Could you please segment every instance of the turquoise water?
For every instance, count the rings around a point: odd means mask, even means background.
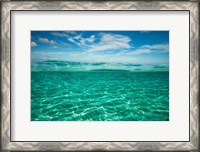
[[[31,72],[31,120],[34,121],[169,121],[169,74],[167,65],[152,65],[130,64],[93,63],[65,62],[67,61],[43,61],[32,63]]]

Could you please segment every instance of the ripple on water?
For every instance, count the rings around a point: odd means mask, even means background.
[[[104,71],[72,72],[61,72],[57,71],[45,72],[31,72],[31,120],[34,121],[169,121],[169,72],[136,72],[138,73],[119,71]]]

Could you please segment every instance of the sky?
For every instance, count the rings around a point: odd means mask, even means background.
[[[60,60],[78,62],[98,62],[121,63],[148,64],[169,64],[169,31],[31,31],[31,55],[32,61],[41,60]]]

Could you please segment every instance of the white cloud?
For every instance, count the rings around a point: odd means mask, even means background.
[[[167,52],[169,51],[169,47],[168,44],[156,44],[154,45],[144,45],[135,50],[126,50],[120,51],[120,54],[127,55],[137,55],[142,54],[157,53],[162,53]]]
[[[69,37],[69,35],[65,34],[67,33],[57,32],[51,32],[52,35],[59,37]]]
[[[118,34],[113,34],[101,33],[101,35],[100,42],[96,44],[90,46],[89,50],[87,51],[91,52],[102,51],[112,50],[127,49],[131,48],[130,44],[128,43],[132,40],[127,36],[126,36]]]
[[[81,44],[83,46],[87,45],[84,43],[86,43],[86,39],[81,39],[80,42],[79,46]]]
[[[78,39],[82,38],[82,35],[80,34],[78,35],[73,37],[73,39],[80,40]]]
[[[69,37],[68,40],[74,43],[76,43],[76,41],[71,37]]]
[[[54,45],[57,44],[56,42],[52,40],[48,40],[47,38],[39,38],[39,41],[43,43]]]
[[[142,54],[157,53],[162,53],[167,52],[169,51],[169,47],[168,44],[157,44],[153,45],[144,45],[140,47],[135,50],[126,50],[120,51],[120,54],[127,55],[138,55]]]
[[[81,34],[77,35],[73,37],[73,36],[67,38],[69,41],[75,44],[80,46],[81,44],[80,40],[81,38]]]
[[[37,47],[38,46],[36,42],[32,41],[31,43],[31,47]]]
[[[91,45],[91,42],[92,44],[95,40],[95,35],[91,35],[90,37],[86,38],[80,37],[80,43],[82,46],[86,46],[87,47]]]
[[[156,44],[154,45],[144,45],[140,48],[147,49],[155,50],[162,51],[169,51],[169,45],[167,44]]]
[[[91,43],[95,41],[95,35],[91,35],[90,37],[86,39],[86,41]]]
[[[55,49],[60,47],[56,46],[53,46],[54,49],[55,47]]]
[[[49,42],[50,44],[55,45],[57,43],[55,41],[51,40]]]
[[[122,55],[120,56],[116,54],[96,54],[84,52],[32,52],[32,59],[47,60],[55,58],[62,60],[68,61],[79,62],[101,62],[118,63],[137,63],[137,59],[130,56],[124,56]]]
[[[82,34],[80,34],[78,35],[73,37],[69,37],[68,40],[81,47],[88,47],[90,44],[91,43],[95,41],[95,35],[91,35],[90,37],[86,38],[82,37]]]
[[[63,42],[62,41],[62,45],[63,45],[67,47],[71,47],[71,45],[67,43]]]
[[[43,43],[48,43],[50,41],[46,38],[39,38],[39,41]]]
[[[135,53],[136,55],[139,54],[145,54],[153,52],[152,51],[148,49],[137,49],[136,51],[130,52],[134,55]]]
[[[107,53],[111,51],[118,51],[119,54],[127,55],[131,55],[146,54],[156,52],[158,53],[167,52],[169,51],[169,45],[167,44],[163,44],[145,45],[141,46],[136,49],[131,51],[132,48],[133,50],[133,46],[130,45],[131,38],[125,35],[116,34],[110,33],[100,33],[98,38],[94,35],[90,35],[92,36],[86,38],[82,37],[82,34],[77,35],[73,37],[68,37],[68,40],[75,44],[88,50],[87,52],[107,52]],[[94,42],[96,39],[100,42],[97,43],[94,43]],[[149,32],[151,31],[141,31],[145,33]],[[126,51],[122,52],[124,51],[122,50],[128,50]]]

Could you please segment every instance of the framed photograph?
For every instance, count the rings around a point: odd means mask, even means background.
[[[199,151],[199,108],[198,104],[199,98],[199,2],[195,1],[158,1],[154,2],[136,1],[103,1],[99,2],[91,1],[2,1],[1,6],[1,90],[1,150],[13,151],[28,150],[39,151],[46,150],[61,151],[68,150],[85,151],[89,150],[106,151],[120,150],[143,151]]]

